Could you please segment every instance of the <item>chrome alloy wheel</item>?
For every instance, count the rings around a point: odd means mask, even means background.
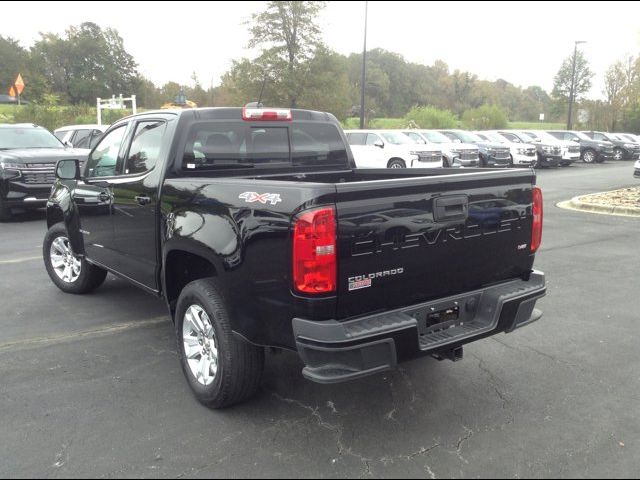
[[[195,304],[187,308],[183,320],[183,340],[185,356],[191,372],[200,384],[206,386],[210,385],[214,380],[216,376],[218,368],[218,355],[217,342],[214,330],[210,318],[203,308]]]
[[[50,259],[51,265],[57,276],[63,281],[67,283],[73,283],[80,277],[82,264],[80,259],[73,254],[68,238],[60,236],[53,241],[50,248]]]

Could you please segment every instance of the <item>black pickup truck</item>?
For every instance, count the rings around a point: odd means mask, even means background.
[[[542,197],[533,171],[434,169],[357,169],[339,122],[331,114],[302,110],[246,108],[217,108],[143,113],[114,123],[91,153],[83,172],[74,159],[57,163],[57,181],[47,206],[48,231],[42,248],[46,268],[53,282],[66,293],[85,293],[101,285],[108,271],[165,300],[175,325],[179,357],[188,382],[201,402],[217,409],[246,399],[258,389],[263,368],[265,347],[296,350],[304,362],[303,376],[319,383],[341,382],[393,368],[398,361],[424,355],[460,360],[463,344],[532,323],[542,315],[533,305],[546,291],[544,275],[532,268],[542,232]]]

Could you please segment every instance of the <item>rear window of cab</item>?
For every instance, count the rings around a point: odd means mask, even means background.
[[[328,123],[306,122],[298,122],[285,125],[275,123],[266,125],[262,124],[258,125],[243,121],[204,121],[194,123],[190,126],[183,155],[182,167],[185,171],[227,169],[249,167],[293,165],[329,165],[344,166],[348,164],[348,157],[345,144],[336,125]]]

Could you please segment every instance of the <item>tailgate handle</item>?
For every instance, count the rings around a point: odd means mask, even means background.
[[[434,200],[434,221],[456,221],[460,220],[465,221],[468,217],[468,197],[465,195],[454,195],[450,196],[440,197]]]

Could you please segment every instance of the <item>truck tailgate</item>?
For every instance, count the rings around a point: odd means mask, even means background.
[[[531,171],[471,172],[467,170],[458,174],[338,184],[336,202],[338,221],[338,318],[346,318],[456,294],[514,278],[528,276],[533,264],[533,256],[530,250],[532,223],[532,190],[536,175]]]

